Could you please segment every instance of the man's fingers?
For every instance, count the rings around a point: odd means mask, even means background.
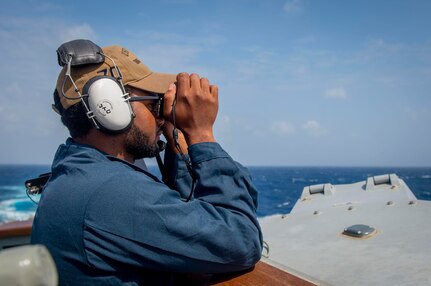
[[[213,96],[218,97],[218,86],[215,85],[211,85],[210,88],[210,92]]]
[[[172,110],[172,105],[175,98],[176,90],[177,90],[175,84],[170,84],[168,88],[168,89],[164,95],[163,100],[164,101],[163,116],[165,118],[170,118],[170,117]]]
[[[201,88],[201,86],[200,77],[196,74],[191,74],[190,77],[190,85],[191,89],[198,90],[202,89]]]
[[[210,91],[210,89],[209,82],[207,78],[201,78],[200,80],[200,84],[203,91]]]
[[[177,93],[181,95],[184,95],[190,88],[190,77],[188,73],[183,72],[177,75]]]

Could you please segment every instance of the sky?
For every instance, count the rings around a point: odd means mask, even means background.
[[[129,49],[154,71],[171,73],[188,72],[204,76],[219,87],[219,111],[215,127],[215,138],[234,159],[248,166],[431,166],[431,16],[431,1],[369,0],[356,1],[336,0],[231,0],[207,1],[201,0],[115,1],[18,1],[0,2],[0,133],[0,164],[50,164],[57,148],[69,136],[67,131],[51,108],[52,94],[60,68],[57,63],[56,49],[64,42],[80,38],[91,40],[100,46],[120,45]]]

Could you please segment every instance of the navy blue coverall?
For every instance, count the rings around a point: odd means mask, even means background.
[[[61,285],[171,285],[175,273],[220,273],[242,270],[253,266],[261,257],[262,235],[256,216],[257,192],[246,169],[236,162],[216,143],[199,143],[189,147],[189,154],[197,180],[193,199],[189,202],[180,199],[189,195],[191,178],[183,161],[179,160],[179,156],[168,152],[164,159],[171,172],[165,183],[146,171],[124,161],[106,154],[90,146],[75,143],[71,138],[57,150],[52,167],[52,175],[43,192],[34,220],[31,243],[45,245],[52,255],[57,267]]]

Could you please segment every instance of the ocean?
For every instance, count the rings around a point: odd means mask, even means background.
[[[290,212],[305,186],[327,183],[336,184],[347,184],[365,180],[370,176],[394,173],[406,182],[418,199],[431,200],[431,167],[423,168],[391,167],[256,167],[248,167],[259,192],[259,204],[257,214],[260,217],[276,214],[285,214]],[[0,165],[0,223],[17,220],[24,220],[33,216],[38,206],[27,197],[24,184],[27,179],[35,177],[50,170],[50,166],[36,165]],[[149,170],[156,175],[161,176],[156,166],[149,166]]]

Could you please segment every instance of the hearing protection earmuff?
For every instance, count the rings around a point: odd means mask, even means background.
[[[91,79],[84,85],[83,91],[84,95],[83,99],[85,102],[84,106],[87,106],[90,113],[93,117],[100,129],[112,133],[119,133],[129,128],[134,117],[134,114],[128,100],[128,95],[120,84],[115,78],[106,76],[99,76]]]
[[[59,66],[67,66],[65,76],[62,85],[61,91],[58,91],[59,95],[71,100],[81,99],[88,118],[96,128],[107,133],[116,134],[120,133],[128,129],[131,125],[135,115],[129,101],[130,97],[126,91],[122,81],[122,75],[120,70],[112,59],[105,55],[100,47],[88,40],[76,40],[62,44],[57,51]],[[81,92],[76,85],[71,75],[71,68],[74,67],[92,64],[99,64],[104,62],[107,57],[113,64],[114,68],[111,69],[113,76],[96,76],[87,81],[84,85]],[[68,97],[64,91],[65,82],[69,79],[79,97]],[[58,105],[56,104],[57,110],[61,110]]]

